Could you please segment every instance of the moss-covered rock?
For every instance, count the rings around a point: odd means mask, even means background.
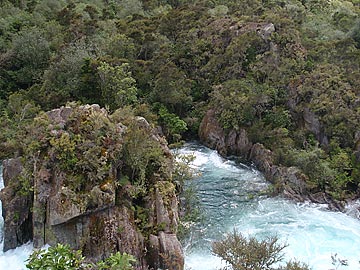
[[[113,116],[97,105],[63,107],[40,115],[27,128],[28,143],[22,158],[14,162],[4,161],[4,170],[5,188],[1,193],[2,200],[10,203],[3,203],[5,223],[5,251],[32,239],[36,248],[48,244],[64,243],[75,249],[82,249],[84,255],[93,260],[100,260],[118,251],[134,255],[137,259],[138,269],[147,269],[155,266],[150,263],[159,261],[162,267],[167,267],[169,262],[162,259],[162,253],[177,259],[179,269],[183,268],[183,256],[180,245],[175,235],[178,222],[178,204],[175,187],[172,177],[173,159],[165,141],[156,132],[145,119],[129,115],[122,117],[127,119],[126,125],[118,122],[119,112]],[[159,238],[161,249],[151,255],[156,257],[150,259],[146,252],[150,244],[149,235]],[[25,197],[20,194],[25,182],[31,185]],[[18,222],[14,222],[13,215],[19,210]],[[25,225],[29,235],[24,234]],[[27,174],[21,173],[25,171],[33,172]]]

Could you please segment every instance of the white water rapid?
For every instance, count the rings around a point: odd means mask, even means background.
[[[303,204],[294,203],[278,197],[274,198],[269,198],[260,195],[262,190],[267,189],[267,184],[262,175],[253,169],[222,158],[214,151],[197,144],[189,144],[180,150],[180,154],[193,154],[196,158],[192,164],[201,171],[201,176],[193,181],[196,190],[204,213],[204,224],[195,227],[185,248],[186,260],[186,268],[194,270],[214,270],[225,264],[218,258],[211,255],[211,243],[222,238],[226,233],[236,229],[245,235],[255,236],[260,238],[276,234],[282,242],[289,245],[285,250],[285,261],[296,259],[308,264],[314,270],[327,270],[337,268],[332,263],[331,256],[337,254],[338,258],[348,260],[349,266],[341,266],[337,269],[344,269],[351,270],[360,269],[360,220],[342,213],[326,211],[324,206],[307,203]]]

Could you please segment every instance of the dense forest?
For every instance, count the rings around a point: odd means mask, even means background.
[[[27,148],[25,139],[36,126],[32,121],[39,113],[73,102],[81,104],[98,104],[112,113],[120,108],[129,114],[143,116],[154,126],[159,126],[170,143],[196,138],[201,119],[209,108],[216,108],[216,117],[225,130],[245,128],[253,142],[261,143],[273,152],[277,163],[300,168],[308,177],[309,187],[315,191],[324,191],[337,199],[355,198],[360,192],[360,62],[360,0],[215,0],[211,1],[193,0],[99,0],[84,1],[46,0],[2,0],[0,6],[0,159],[22,155]]]

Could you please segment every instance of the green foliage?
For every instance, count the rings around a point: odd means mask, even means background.
[[[268,270],[273,269],[274,265],[282,260],[283,256],[282,252],[286,245],[280,244],[279,245],[277,237],[272,237],[266,240],[259,241],[255,238],[251,237],[248,239],[234,230],[234,231],[227,236],[224,240],[218,241],[213,243],[212,250],[214,254],[220,257],[234,270]]]
[[[173,181],[176,183],[178,192],[180,198],[180,210],[181,208],[180,222],[178,228],[177,236],[179,237],[180,241],[184,241],[188,238],[193,226],[202,219],[201,208],[198,196],[197,196],[195,187],[192,185],[191,180],[192,180],[199,176],[199,172],[194,168],[191,165],[195,158],[195,156],[191,155],[184,155],[176,153],[174,154],[175,162],[173,168]]]
[[[102,62],[98,68],[98,72],[99,74],[103,103],[108,106],[112,109],[114,109],[128,105],[133,104],[137,101],[137,95],[136,82],[131,76],[131,72],[128,71],[129,66],[126,62],[120,66],[111,67],[107,62]]]
[[[81,96],[80,88],[82,80],[82,68],[86,59],[91,59],[94,55],[91,46],[82,41],[80,41],[70,45],[60,52],[58,56],[57,61],[53,61],[48,70],[46,70],[43,78],[44,82],[38,94],[43,106],[46,108],[53,108],[60,104],[64,105],[68,101],[72,101],[73,97],[79,99],[78,92]],[[87,89],[87,91],[91,91],[91,89]]]
[[[130,170],[128,173],[130,180],[134,185],[134,188],[132,196],[136,198],[140,196],[145,195],[148,189],[149,181],[153,178],[154,173],[161,172],[166,165],[165,157],[163,151],[158,143],[152,139],[151,131],[141,126],[141,120],[138,119],[138,122],[132,123],[128,128],[125,135],[123,147],[125,162]]]
[[[115,254],[111,254],[108,258],[99,261],[95,264],[90,264],[85,262],[85,257],[82,256],[81,250],[72,250],[68,245],[64,245],[59,243],[55,246],[49,247],[46,251],[46,249],[35,250],[29,257],[26,265],[27,269],[34,270],[75,270],[88,269],[111,270],[130,270],[134,269],[133,263],[136,263],[136,259],[133,256],[126,253],[121,254],[120,252],[116,252]]]
[[[195,156],[191,155],[184,155],[175,153],[174,156],[175,162],[173,170],[173,180],[178,183],[178,185],[182,187],[187,181],[191,180],[197,176],[198,176],[198,174],[195,169],[191,167],[191,163],[195,160]]]
[[[164,106],[160,106],[158,114],[159,114],[159,121],[162,127],[164,128],[166,137],[169,138],[170,142],[178,142],[181,137],[181,134],[187,130],[187,126],[186,122],[180,119],[176,114],[170,113],[169,112]]]
[[[54,152],[54,157],[59,161],[61,165],[60,165],[63,170],[73,170],[78,160],[75,152],[76,144],[80,142],[81,137],[78,135],[73,138],[70,138],[70,134],[68,133],[62,133],[59,138],[54,137],[50,139],[50,146],[53,148]]]
[[[45,38],[42,32],[35,28],[36,29],[27,29],[16,34],[13,38],[13,45],[12,52],[14,56],[13,62],[14,66],[17,70],[12,72],[10,75],[15,78],[16,82],[21,85],[29,86],[35,82],[39,82],[41,78],[46,67],[48,66],[50,58],[50,46],[49,42]]]
[[[103,261],[97,262],[97,266],[99,270],[120,270],[118,269],[125,270],[130,270],[134,269],[133,264],[136,263],[136,259],[133,256],[126,253],[120,254],[122,253],[118,252],[116,253],[111,255]]]
[[[117,34],[115,35],[110,37],[110,39],[107,43],[106,46],[106,50],[109,55],[116,58],[132,60],[135,58],[136,48],[134,43],[132,39],[127,36],[123,34]]]
[[[112,176],[109,171],[111,166],[119,160],[122,154],[122,140],[117,125],[109,119],[106,111],[99,108],[87,106],[87,108],[81,107],[67,108],[72,112],[69,116],[68,124],[64,127],[55,127],[50,124],[47,114],[41,114],[33,121],[28,123],[25,127],[24,133],[18,133],[19,138],[23,137],[21,145],[25,159],[24,166],[32,171],[36,163],[40,161],[52,163],[55,170],[60,170],[67,175],[65,184],[77,191],[82,191],[90,189],[95,185],[108,181],[113,181]],[[32,180],[31,174],[27,174],[28,181]]]
[[[209,10],[209,14],[214,17],[220,17],[225,16],[228,12],[229,10],[227,6],[223,5],[219,5],[215,7],[214,8]]]
[[[214,88],[212,95],[212,104],[217,107],[217,116],[220,122],[225,129],[233,129],[237,130],[241,127],[247,126],[251,126],[254,122],[256,118],[261,118],[265,117],[265,123],[271,124],[274,127],[286,126],[290,124],[289,113],[283,109],[275,107],[279,97],[276,89],[270,87],[265,84],[260,84],[251,79],[244,79],[242,80],[229,80]],[[272,107],[272,111],[268,110]]]
[[[25,127],[31,122],[33,118],[39,111],[39,107],[35,105],[33,101],[29,100],[23,93],[18,92],[13,94],[9,96],[9,100],[3,110],[0,114],[0,124],[2,131],[0,135],[0,159],[8,157],[17,153],[21,153],[26,147],[24,138],[26,138],[26,131]]]
[[[27,132],[35,134],[34,128],[25,129],[26,122],[31,121],[38,110],[47,110],[64,105],[70,101],[101,104],[114,111],[120,108],[144,117],[153,124],[160,124],[165,135],[172,142],[181,141],[181,136],[195,136],[205,111],[210,107],[216,109],[216,116],[225,130],[245,128],[254,143],[259,142],[276,153],[278,163],[300,163],[286,160],[288,149],[294,149],[293,154],[302,156],[304,134],[315,132],[314,141],[336,140],[347,154],[331,154],[326,144],[318,146],[324,150],[317,173],[325,172],[328,176],[309,176],[311,182],[332,193],[339,189],[346,189],[346,195],[356,192],[360,165],[349,149],[356,149],[356,133],[360,127],[358,98],[360,83],[359,1],[325,0],[273,0],[269,1],[251,0],[236,1],[230,0],[197,1],[191,0],[166,0],[132,1],[128,0],[58,1],[52,0],[30,1],[0,1],[0,88],[1,110],[0,158],[48,147],[49,140],[44,138],[38,142],[22,139]],[[70,135],[68,144],[75,144],[73,153],[67,152],[69,158],[61,157],[60,152],[53,155],[68,162],[64,167],[84,170],[95,179],[101,179],[109,164],[99,157],[92,161],[91,156],[99,153],[99,148],[89,149]],[[304,108],[315,114],[319,129],[316,133],[303,119]],[[84,159],[77,157],[77,151],[85,151]],[[16,114],[7,104],[17,105]],[[97,175],[94,168],[102,168]],[[64,138],[53,138],[53,143]],[[348,167],[342,171],[341,165]]]
[[[32,178],[32,174],[28,170],[24,169],[21,173],[18,178],[18,189],[17,194],[19,194],[21,196],[28,196],[32,194],[34,190]]]
[[[160,68],[159,72],[155,78],[154,87],[152,94],[152,100],[164,104],[170,111],[175,113],[180,116],[185,113],[191,105],[192,98],[190,94],[193,81],[190,79],[186,78],[186,74],[172,63],[169,63],[161,68]]]
[[[280,244],[277,237],[270,237],[264,240],[258,240],[254,237],[247,238],[235,230],[222,240],[214,242],[212,248],[212,252],[226,262],[227,266],[222,269],[243,270],[264,270],[287,269],[292,269],[305,270],[310,269],[306,265],[295,262],[288,262],[286,268],[275,266],[283,260],[283,256],[282,251],[286,248],[286,244]]]
[[[312,147],[308,149],[298,150],[292,149],[288,150],[284,159],[286,161],[286,165],[291,166],[295,166],[301,169],[309,178],[308,180],[309,188],[324,191],[332,195],[335,199],[339,199],[341,200],[351,196],[352,194],[351,188],[354,184],[354,180],[351,176],[352,168],[352,163],[350,155],[344,150],[340,148],[335,149],[329,157],[325,151],[317,147]]]
[[[37,250],[32,253],[27,261],[28,262],[26,266],[28,269],[35,270],[71,270],[86,269],[83,262],[84,258],[81,253],[81,251],[72,251],[68,245],[57,244],[57,245],[53,247],[49,247],[48,250]]]

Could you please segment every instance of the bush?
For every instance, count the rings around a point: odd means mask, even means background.
[[[57,246],[51,247],[47,250],[37,250],[32,253],[29,258],[26,267],[32,270],[72,270],[85,269],[84,261],[84,257],[82,256],[81,251],[72,251],[68,245],[57,244]]]
[[[254,237],[247,238],[235,230],[222,240],[214,242],[212,248],[212,252],[217,256],[221,257],[228,265],[222,269],[227,270],[270,270],[290,269],[305,270],[309,269],[306,265],[295,262],[288,262],[286,268],[276,267],[276,265],[283,260],[283,254],[282,252],[287,245],[285,244],[280,244],[277,237],[270,237],[264,240],[259,241]]]
[[[121,254],[120,252],[113,254],[104,260],[99,262],[95,265],[86,263],[81,251],[82,250],[72,250],[69,245],[57,244],[55,247],[51,247],[47,250],[37,250],[32,253],[27,261],[28,262],[26,266],[28,269],[35,270],[80,270],[84,269],[113,270],[130,270],[134,269],[133,264],[137,261],[133,256],[126,253]]]
[[[107,269],[112,270],[130,270],[134,269],[133,265],[136,261],[136,260],[133,256],[126,253],[120,254],[122,253],[118,252],[114,254],[113,254],[107,258],[103,261],[98,262],[97,265],[99,270],[103,270]]]

